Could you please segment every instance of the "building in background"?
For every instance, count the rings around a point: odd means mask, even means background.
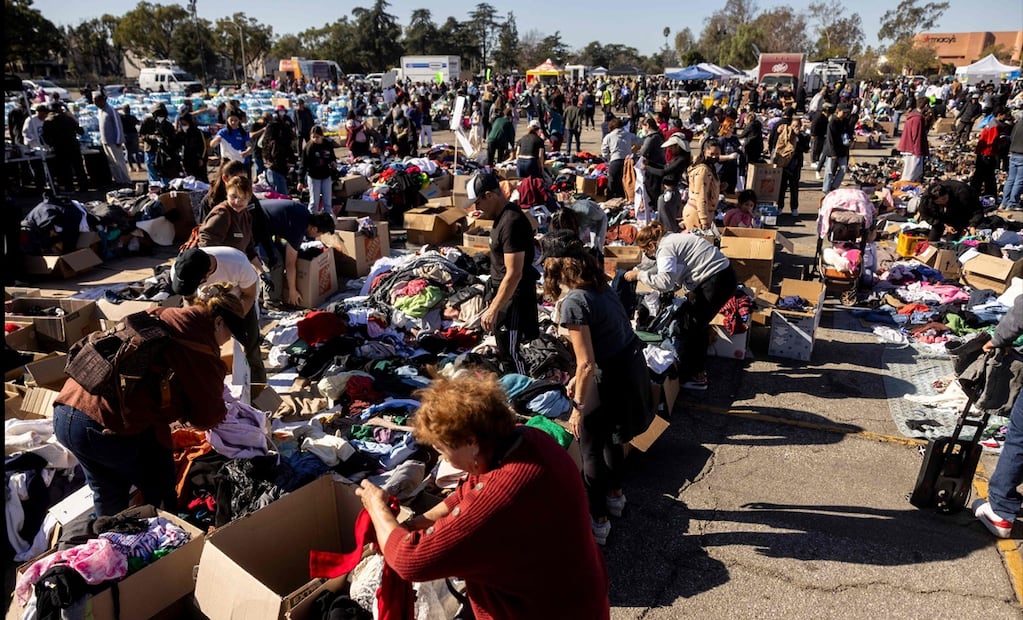
[[[999,45],[1009,54],[1009,58],[1000,58],[1000,60],[1019,66],[1023,52],[1023,30],[1002,32],[942,33],[920,33],[915,38],[917,44],[934,48],[938,58],[944,64],[949,64],[959,67],[968,65],[978,60],[983,56],[982,51],[992,46]]]

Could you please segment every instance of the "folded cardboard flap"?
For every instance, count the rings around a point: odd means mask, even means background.
[[[21,419],[21,406],[29,388],[9,382],[5,382],[5,420],[14,419]]]
[[[34,275],[51,275],[63,278],[70,278],[102,264],[102,260],[92,249],[84,248],[60,255],[26,256],[24,262],[26,273]]]
[[[22,419],[48,419],[53,417],[53,408],[59,392],[57,391],[40,387],[28,388],[22,400],[19,410],[19,417]]]
[[[8,346],[17,351],[21,351],[34,352],[39,350],[37,334],[34,324],[28,323],[23,323],[17,322],[21,327],[14,331],[5,334],[5,341]]]
[[[360,174],[352,174],[344,177],[339,180],[340,192],[340,197],[345,198],[356,198],[360,197],[368,190],[372,187],[370,181],[364,176]]]
[[[67,360],[67,354],[53,354],[26,365],[26,370],[30,376],[34,387],[39,387],[59,391],[63,386],[67,378],[65,371]]]
[[[195,596],[200,611],[211,620],[231,619],[243,617],[249,620],[302,620],[309,617],[312,601],[324,590],[338,591],[344,585],[345,577],[328,580],[309,578],[309,551],[314,550],[340,553],[354,550],[354,522],[363,505],[351,486],[333,480],[328,474],[258,511],[218,529],[207,539],[199,565]]]
[[[668,421],[661,417],[655,415],[650,425],[647,430],[633,438],[630,443],[634,447],[643,452],[648,451],[657,440],[667,429],[671,425]],[[675,387],[670,389],[666,381],[665,386],[665,402],[670,403],[669,412],[678,396],[678,384],[676,380]]]
[[[4,297],[6,301],[20,297],[37,297],[41,296],[41,289],[30,287],[4,287]]]
[[[722,242],[727,238],[760,239],[766,239],[780,246],[786,251],[790,252],[794,251],[794,244],[781,232],[774,230],[726,227],[722,232]]]

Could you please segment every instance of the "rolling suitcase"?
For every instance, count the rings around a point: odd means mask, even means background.
[[[973,480],[983,448],[980,444],[981,435],[987,424],[991,413],[986,411],[976,418],[968,417],[973,401],[971,397],[962,411],[952,436],[931,440],[928,444],[916,483],[909,499],[911,504],[919,508],[935,509],[943,513],[953,513],[963,508],[969,499]],[[964,427],[972,427],[974,431],[970,440],[961,438]]]

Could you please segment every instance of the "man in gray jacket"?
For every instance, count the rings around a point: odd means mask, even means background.
[[[124,146],[125,141],[123,129],[119,115],[108,102],[106,95],[99,93],[94,96],[94,102],[99,111],[100,141],[108,162],[114,181],[120,185],[130,185],[131,181],[125,157]]]
[[[979,500],[973,506],[976,517],[997,537],[1010,539],[1015,519],[1019,514],[1023,501],[1019,488],[1023,481],[1023,391],[1017,397],[1011,411],[1007,434],[996,468],[989,481],[989,501]],[[984,351],[989,352],[999,349],[1009,349],[1023,333],[1023,294],[1016,298],[1012,308],[998,324],[990,341],[985,344]]]

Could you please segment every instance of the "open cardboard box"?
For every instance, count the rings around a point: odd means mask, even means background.
[[[771,332],[768,352],[771,356],[804,361],[810,361],[815,340],[815,334],[820,322],[825,294],[825,285],[819,282],[807,282],[798,280],[784,279],[781,285],[780,297],[800,296],[814,305],[810,311],[804,312],[773,308],[771,315]]]
[[[39,345],[44,352],[57,350],[66,351],[69,346],[100,327],[96,304],[92,301],[63,298],[25,297],[12,300],[7,318],[22,322],[31,321],[35,328]],[[61,316],[35,316],[32,312],[59,307],[65,313]]]
[[[380,221],[386,219],[387,213],[387,208],[381,201],[368,200],[364,200],[357,198],[349,198],[346,204],[345,212],[350,216],[361,218],[368,217],[374,221]]]
[[[756,277],[770,287],[773,281],[773,268],[775,260],[775,246],[779,245],[787,251],[792,252],[794,248],[793,244],[781,233],[775,230],[726,227],[722,232],[720,250],[728,258],[740,282],[752,276]]]
[[[404,220],[409,243],[413,245],[436,244],[441,244],[455,238],[460,231],[459,222],[464,225],[467,215],[466,210],[455,207],[449,208],[435,207],[422,207],[407,211],[404,216]]]
[[[747,357],[749,331],[733,334],[729,334],[725,328],[723,315],[717,313],[710,323],[710,342],[707,353],[712,356],[730,359],[743,360]]]
[[[605,272],[612,275],[619,269],[624,270],[631,270],[640,264],[643,258],[641,248],[634,246],[623,246],[609,245],[604,247],[604,252]]]
[[[193,573],[202,553],[204,542],[203,531],[167,512],[159,511],[159,515],[191,534],[189,542],[117,583],[119,614],[115,613],[114,598],[110,587],[90,597],[87,605],[94,620],[108,620],[136,618],[152,618],[192,592],[194,586]],[[32,560],[18,568],[18,575],[23,574],[32,565]],[[16,597],[11,607],[21,607]]]
[[[389,224],[385,222],[377,222],[376,227],[377,232],[375,237],[370,237],[346,230],[338,230],[334,233],[322,236],[320,240],[324,245],[335,250],[335,259],[338,277],[356,278],[368,275],[374,263],[382,257],[390,256],[390,241]]]
[[[979,254],[966,262],[961,268],[963,282],[977,289],[989,289],[998,294],[1004,293],[1011,283],[1013,278],[1023,276],[1023,259],[1014,261],[985,254]]]
[[[372,187],[369,179],[360,174],[351,174],[341,178],[338,182],[340,198],[360,198],[368,190]]]
[[[309,551],[314,550],[341,553],[354,550],[353,536],[355,520],[363,505],[351,486],[335,481],[328,474],[262,509],[220,528],[208,537],[199,564],[194,596],[201,612],[211,620],[234,620],[242,617],[248,620],[304,620],[312,617],[312,603],[320,593],[326,590],[337,592],[345,586],[346,575],[331,579],[309,578]]]
[[[68,279],[102,264],[102,260],[92,249],[84,248],[60,255],[27,256],[23,259],[26,273],[33,275],[52,276],[64,279]]]
[[[25,366],[32,387],[38,387],[58,391],[62,388],[67,379],[65,369],[67,362],[67,354],[50,354],[39,358]]]
[[[326,248],[311,259],[299,258],[295,274],[297,290],[301,298],[301,306],[305,308],[317,308],[338,291],[339,284],[334,257],[335,252],[331,248]]]
[[[41,296],[41,289],[32,287],[4,287],[4,299],[7,301],[20,297],[37,297]]]
[[[926,265],[931,267],[941,272],[943,277],[947,280],[955,280],[959,278],[961,273],[958,257],[955,251],[946,249],[940,249],[932,245],[928,245],[925,249],[916,254],[915,258]]]
[[[747,169],[746,188],[756,192],[757,202],[768,202],[777,203],[780,195],[782,175],[782,169],[776,165],[763,163],[750,163]]]

